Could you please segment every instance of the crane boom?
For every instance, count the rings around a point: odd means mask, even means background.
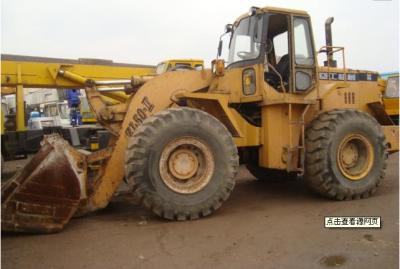
[[[54,88],[58,89],[77,88],[84,88],[85,85],[76,80],[71,80],[59,75],[59,71],[61,70],[70,72],[86,79],[99,80],[117,80],[128,79],[134,76],[138,76],[151,75],[155,73],[155,66],[120,63],[115,63],[111,60],[91,59],[86,59],[82,58],[77,60],[57,58],[39,57],[5,54],[1,54],[1,76],[2,94],[16,93],[16,125],[17,131],[21,131],[25,130],[24,96],[23,88]]]
[[[120,63],[115,63],[111,60],[89,59],[80,59],[76,60],[57,58],[37,57],[29,56],[1,54],[1,70],[2,68],[1,79],[2,87],[15,87],[20,84],[29,88],[81,88],[84,86],[74,81],[69,80],[57,75],[60,69],[72,72],[88,79],[99,80],[111,80],[128,79],[134,75],[138,76],[155,74],[155,66]]]

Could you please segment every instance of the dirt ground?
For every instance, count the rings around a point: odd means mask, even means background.
[[[330,268],[399,268],[399,194],[398,153],[390,157],[386,178],[374,196],[364,200],[337,202],[322,198],[308,190],[300,180],[288,182],[258,182],[242,167],[236,187],[231,197],[220,210],[211,216],[201,220],[186,222],[170,222],[158,218],[135,205],[127,195],[117,196],[105,210],[92,215],[72,220],[63,232],[50,235],[24,235],[2,234],[1,268],[97,268],[202,268]],[[326,215],[341,216],[382,216],[383,229],[336,230],[323,228]]]

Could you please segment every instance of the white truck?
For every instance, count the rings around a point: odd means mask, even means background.
[[[70,112],[67,101],[61,101],[57,102],[52,102],[41,104],[40,107],[41,117],[33,117],[28,120],[28,128],[32,130],[43,129],[43,127],[52,126],[71,127],[70,120]]]

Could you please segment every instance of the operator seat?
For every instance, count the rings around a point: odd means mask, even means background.
[[[281,57],[279,61],[275,66],[276,71],[281,75],[283,84],[285,89],[289,82],[290,72],[290,61],[289,54],[286,54]],[[265,72],[264,77],[265,81],[274,87],[276,90],[280,91],[284,90],[281,87],[279,76],[274,72],[270,71],[266,73]]]
[[[282,77],[283,82],[287,84],[289,80],[290,68],[290,63],[289,54],[284,54],[286,55],[283,55],[276,66],[277,71],[279,72]]]

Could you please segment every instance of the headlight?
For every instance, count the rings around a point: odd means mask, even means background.
[[[255,70],[252,68],[248,68],[243,71],[242,81],[243,89],[243,94],[246,95],[252,95],[255,93],[256,87],[256,81]]]
[[[214,59],[212,62],[212,70],[215,75],[219,77],[224,76],[225,70],[225,63],[223,59]]]

